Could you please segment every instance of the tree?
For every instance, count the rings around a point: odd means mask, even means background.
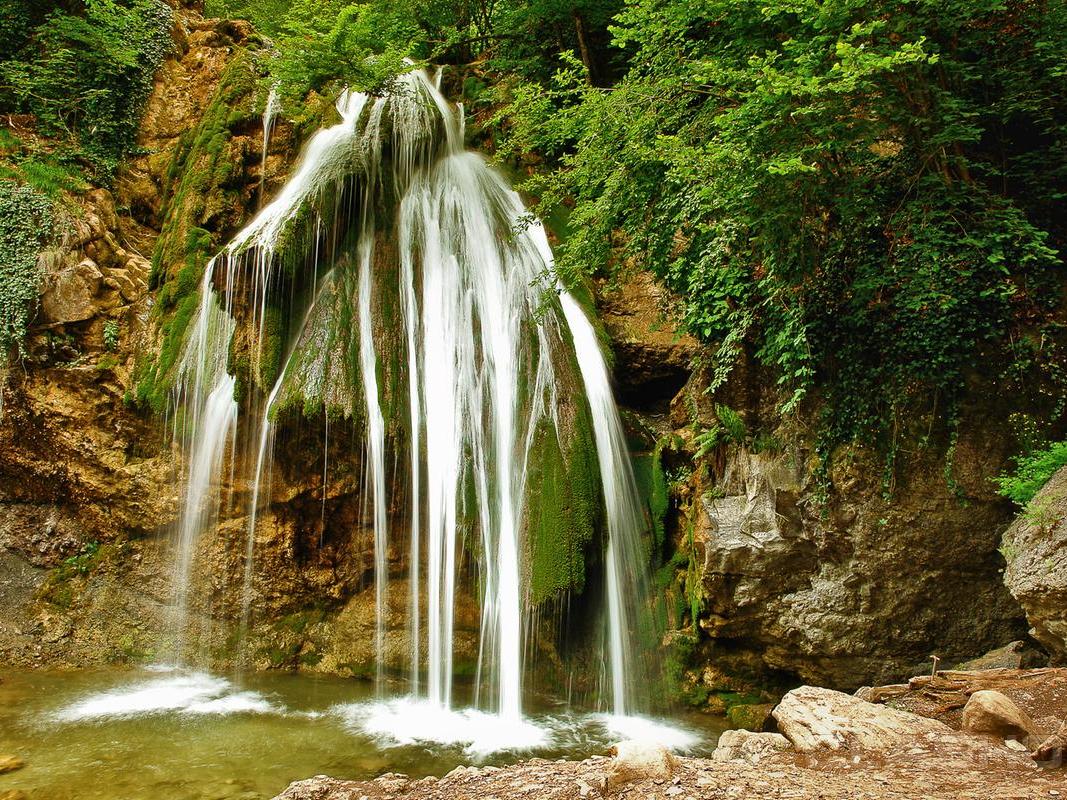
[[[629,71],[607,91],[587,86],[573,57],[549,83],[522,82],[512,89],[510,151],[536,150],[554,157],[556,170],[528,185],[550,205],[573,203],[569,238],[557,253],[562,271],[581,274],[628,258],[651,269],[684,297],[689,328],[718,347],[720,379],[744,348],[777,372],[784,391],[782,409],[788,413],[816,390],[825,401],[823,450],[853,438],[881,441],[892,452],[903,419],[936,410],[951,426],[967,371],[984,358],[1010,367],[1035,355],[1018,351],[1023,329],[1049,322],[1060,295],[1065,222],[1054,210],[1067,187],[1067,104],[1061,87],[1067,54],[1064,3],[915,1],[906,4],[852,0],[798,0],[770,5],[744,0],[630,0],[613,29],[615,46],[629,53]]]

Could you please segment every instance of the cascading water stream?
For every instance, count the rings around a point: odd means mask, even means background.
[[[608,648],[613,714],[623,716],[635,711],[631,696],[636,671],[633,656],[635,650],[634,629],[641,604],[647,596],[646,564],[641,538],[644,520],[625,436],[611,390],[607,368],[592,325],[571,295],[565,292],[561,296],[562,307],[573,337],[575,349],[592,415],[608,523],[608,543],[606,557],[606,600],[608,615]]]
[[[277,117],[281,110],[280,96],[277,91],[277,86],[271,86],[265,104],[262,121],[262,132],[263,140],[261,156],[259,191],[260,206],[263,200],[266,169],[270,140]]]
[[[226,346],[234,330],[233,320],[219,305],[212,290],[215,260],[206,266],[201,288],[201,301],[191,328],[189,344],[179,368],[179,377],[175,390],[176,400],[185,410],[184,420],[176,421],[189,453],[184,488],[184,500],[178,528],[172,587],[173,603],[174,658],[179,664],[187,660],[186,640],[193,560],[199,533],[214,524],[220,504],[219,481],[227,446],[231,441],[237,424],[238,408],[234,398],[234,378],[225,371]]]
[[[530,481],[537,447],[548,436],[561,449],[587,402],[607,523],[608,655],[614,713],[632,713],[633,632],[644,595],[641,506],[605,363],[590,322],[572,296],[553,284],[551,251],[542,226],[519,223],[528,216],[519,195],[480,156],[463,150],[463,110],[449,104],[426,73],[413,71],[398,78],[399,90],[379,98],[345,91],[336,104],[341,121],[314,134],[290,180],[210,265],[201,290],[204,320],[187,343],[186,361],[197,368],[184,402],[204,424],[193,440],[186,508],[202,507],[207,477],[215,475],[236,421],[235,380],[225,369],[237,318],[255,334],[249,346],[254,365],[261,363],[268,307],[277,300],[282,261],[296,246],[310,255],[299,260],[312,301],[290,335],[294,343],[262,404],[251,492],[243,610],[246,624],[250,610],[257,514],[266,513],[275,409],[292,394],[330,414],[339,397],[352,393],[365,438],[364,479],[373,534],[376,674],[382,691],[388,637],[397,635],[388,623],[389,547],[406,544],[411,692],[442,713],[451,713],[455,678],[456,609],[464,579],[462,554],[473,555],[482,615],[477,673],[488,684],[488,707],[506,726],[491,734],[528,747],[544,737],[522,721],[524,609],[529,590],[526,525],[541,488]],[[387,503],[386,462],[393,445],[406,453],[408,500],[404,537]],[[194,541],[207,519],[190,511],[183,518],[182,537]],[[383,336],[383,302],[391,303],[402,337]],[[216,299],[214,269],[221,269],[222,307]],[[576,373],[578,383],[561,388],[561,372]],[[239,293],[249,296],[247,311],[233,312]],[[264,152],[273,122],[264,116]]]

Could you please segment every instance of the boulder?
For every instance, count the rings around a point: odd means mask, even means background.
[[[356,793],[351,782],[339,780],[322,775],[318,775],[308,779],[292,783],[280,794],[276,796],[273,800],[330,800],[334,798],[338,800],[358,800],[362,795]]]
[[[728,730],[723,733],[712,756],[714,761],[727,761],[744,760],[754,765],[765,759],[790,750],[792,746],[788,739],[780,734],[772,733],[756,733],[745,730]]]
[[[1067,467],[1060,469],[1029,503],[1025,511],[1012,523],[1003,536],[1001,551],[1007,562],[1004,583],[1023,608],[1031,628],[1031,635],[1046,648],[1055,662],[1067,662]]]
[[[743,704],[731,706],[727,712],[727,718],[734,727],[756,732],[765,731],[774,708],[773,704],[767,703],[765,704]]]
[[[980,657],[963,662],[954,668],[958,671],[968,671],[1002,669],[1022,669],[1035,667],[1044,663],[1041,653],[1034,647],[1027,645],[1023,640],[1018,640],[990,651]]]
[[[995,690],[983,690],[972,693],[963,710],[962,721],[962,729],[966,732],[981,735],[990,735],[1002,739],[1013,739],[1024,741],[1039,734],[1036,727],[1028,715],[1024,712],[1007,696]]]
[[[103,276],[96,263],[91,258],[85,258],[73,266],[64,268],[47,276],[43,284],[44,288],[41,298],[41,313],[43,321],[54,324],[79,322],[92,318],[98,311],[94,298],[100,292]]]
[[[869,703],[853,696],[832,690],[809,686],[803,686],[786,694],[773,713],[779,729],[798,751],[806,752],[822,750],[884,750],[913,742],[920,737],[952,735],[951,729],[941,722],[884,706]]]
[[[613,745],[610,753],[613,757],[606,772],[607,788],[612,788],[639,781],[650,780],[667,780],[672,776],[677,764],[675,757],[663,746],[650,742],[634,740],[624,740]]]

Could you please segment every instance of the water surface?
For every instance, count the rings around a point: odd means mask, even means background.
[[[444,774],[460,763],[504,764],[530,756],[582,758],[600,752],[623,736],[648,734],[652,722],[571,711],[545,703],[527,717],[523,726],[478,712],[440,713],[408,698],[377,702],[369,683],[332,677],[271,673],[250,674],[239,680],[197,672],[158,669],[114,670],[0,673],[0,755],[17,755],[27,762],[26,768],[0,777],[0,794],[17,788],[33,800],[267,800],[296,780],[318,774],[359,780],[393,770],[415,776]],[[652,730],[652,734],[672,736],[681,750],[704,755],[714,746],[722,723],[702,715],[687,715]]]

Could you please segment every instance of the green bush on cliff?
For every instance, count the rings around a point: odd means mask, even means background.
[[[75,5],[50,1],[28,4],[21,0],[0,0],[1,33],[7,35],[0,51],[0,112],[33,115],[36,131],[66,144],[69,159],[83,160],[100,180],[108,180],[123,156],[133,147],[141,114],[150,93],[154,73],[173,45],[170,35],[173,11],[161,0],[97,0]]]
[[[0,360],[5,362],[11,347],[16,344],[20,347],[35,309],[40,277],[37,265],[38,252],[50,236],[53,224],[53,205],[51,200],[30,188],[9,182],[0,182]]]
[[[1000,493],[1020,506],[1026,506],[1060,468],[1067,466],[1067,440],[1052,444],[1045,448],[1017,458],[1015,471],[996,478]]]

